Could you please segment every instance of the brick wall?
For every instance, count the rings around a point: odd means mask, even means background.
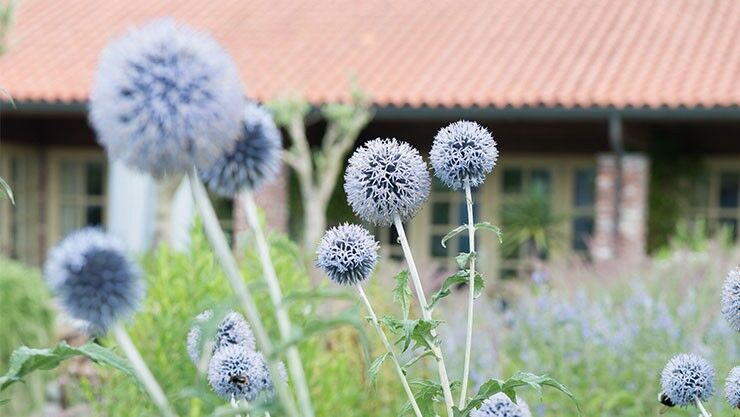
[[[646,253],[647,231],[649,164],[648,158],[642,154],[625,154],[622,160],[622,190],[618,236],[615,240],[613,232],[617,170],[614,156],[610,154],[603,154],[598,156],[596,186],[596,219],[595,230],[592,246],[592,252],[595,260],[624,259],[638,259],[644,257]]]

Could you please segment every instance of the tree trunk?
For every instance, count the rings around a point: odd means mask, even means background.
[[[172,177],[168,176],[157,180],[157,196],[155,218],[155,226],[153,242],[153,247],[156,247],[163,243],[172,243],[172,209],[174,196],[182,181],[182,176]]]

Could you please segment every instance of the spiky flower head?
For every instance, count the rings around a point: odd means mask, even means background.
[[[711,397],[714,391],[714,385],[715,371],[711,364],[703,358],[694,354],[680,354],[671,359],[662,372],[661,377],[661,383],[663,392],[674,405],[683,406],[694,404],[696,399],[704,401]]]
[[[527,402],[522,399],[521,397],[517,396],[516,399],[516,403],[519,408],[521,412],[521,416],[524,417],[532,417],[532,413]]]
[[[471,417],[524,417],[521,408],[509,398],[506,394],[499,392],[484,400],[477,410],[473,410],[470,414]]]
[[[740,267],[737,267],[729,272],[723,285],[721,300],[721,310],[722,314],[734,330],[740,332]]]
[[[120,240],[96,228],[85,228],[70,234],[50,251],[44,267],[44,276],[48,285],[59,298],[61,306],[71,317],[86,322],[89,333],[102,334],[117,321],[131,316],[138,308],[144,296],[145,288],[139,268],[126,256],[124,244]]]
[[[233,311],[227,313],[218,325],[216,330],[213,347],[211,354],[222,347],[230,345],[240,345],[251,351],[256,349],[256,341],[249,325],[241,314]],[[212,310],[206,310],[195,317],[195,322],[187,334],[187,351],[190,358],[194,364],[198,365],[200,361],[203,348],[202,334],[204,325],[212,320],[214,314]]]
[[[265,108],[254,102],[246,102],[242,124],[242,131],[234,149],[223,154],[209,167],[200,171],[202,178],[209,188],[219,194],[226,197],[232,197],[243,189],[255,190],[276,177],[280,169],[280,154],[282,147],[281,135],[270,113]]]
[[[430,159],[436,175],[444,184],[451,188],[458,190],[464,188],[464,180],[468,179],[471,187],[478,187],[483,183],[487,174],[491,172],[495,165],[498,155],[498,151],[492,134],[485,128],[477,123],[469,121],[457,121],[440,130],[435,137],[430,154]]]
[[[174,174],[187,172],[194,165],[207,166],[227,150],[233,148],[240,130],[244,98],[236,66],[226,51],[210,36],[168,18],[155,20],[140,27],[133,28],[119,38],[111,41],[101,54],[91,90],[89,118],[101,144],[105,147],[112,158],[124,161],[127,165],[159,177],[169,172]]]
[[[345,175],[344,187],[349,205],[360,218],[375,225],[390,227],[396,214],[404,221],[413,217],[428,197],[430,192],[431,182],[427,166],[416,149],[407,143],[393,139],[378,139],[369,142],[354,152],[350,159]]]
[[[274,384],[263,355],[259,352],[251,351],[240,345],[228,345],[216,351],[210,362],[207,377],[212,389],[220,396],[225,399],[245,399],[249,401],[256,399],[262,393],[272,397],[274,390]],[[279,378],[286,379],[286,373],[282,364]]]
[[[325,271],[329,278],[334,282],[341,285],[355,285],[367,280],[370,276],[378,260],[378,243],[370,232],[357,224],[344,224],[327,230],[320,242],[317,252],[317,258],[316,265]]]
[[[730,372],[726,380],[725,389],[725,394],[730,405],[734,408],[740,409],[740,366],[735,366]]]

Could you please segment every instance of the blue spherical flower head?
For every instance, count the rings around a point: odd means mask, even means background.
[[[220,396],[225,399],[245,399],[249,401],[255,400],[261,393],[272,397],[274,391],[274,384],[266,363],[261,353],[249,350],[239,345],[228,345],[216,351],[210,362],[207,377],[212,389]],[[286,375],[282,364],[280,378],[285,379]]]
[[[728,401],[731,407],[735,408],[740,409],[740,366],[735,366],[731,371],[728,376],[726,380],[725,389],[725,394]]]
[[[512,402],[508,396],[503,393],[499,392],[484,400],[477,410],[473,410],[470,414],[471,417],[525,417],[521,409],[516,403]]]
[[[399,216],[403,222],[413,217],[428,197],[430,192],[431,182],[428,170],[418,151],[405,142],[400,142],[395,139],[375,139],[356,150],[349,160],[348,168],[346,169],[344,186],[349,205],[360,218],[375,225],[384,226],[392,226],[394,217]]]
[[[249,325],[241,314],[232,311],[225,315],[217,326],[213,348],[211,354],[225,346],[232,345],[240,345],[251,351],[256,350],[256,341]],[[194,364],[198,365],[200,361],[203,349],[202,334],[204,325],[213,319],[213,310],[206,310],[195,317],[195,323],[191,328],[187,335],[187,351],[190,358]]]
[[[87,323],[88,331],[94,334],[103,334],[117,321],[131,316],[138,308],[144,296],[145,289],[139,268],[126,256],[123,242],[95,228],[85,228],[71,234],[52,249],[44,266],[44,274],[46,282],[59,298],[61,306],[71,317]]]
[[[661,377],[661,383],[663,392],[674,405],[682,406],[686,406],[694,404],[696,399],[705,401],[711,397],[714,391],[714,383],[715,373],[714,369],[708,361],[698,355],[690,354],[680,354],[671,359],[662,372]]]
[[[721,310],[722,314],[734,330],[740,332],[740,268],[735,268],[729,272],[727,277],[723,285],[721,300]]]
[[[330,279],[334,282],[341,285],[357,285],[369,278],[378,260],[378,244],[373,236],[364,227],[354,224],[344,224],[327,230],[318,247],[316,265],[324,270]]]
[[[232,197],[243,189],[254,190],[273,179],[279,174],[280,166],[280,154],[282,147],[281,135],[270,113],[264,108],[256,103],[247,102],[245,107],[241,134],[234,149],[223,154],[208,168],[201,170],[201,176],[210,189],[225,197]]]
[[[134,28],[108,45],[100,56],[91,91],[89,117],[100,141],[113,159],[120,159],[130,166],[158,177],[168,173],[184,173],[196,166],[207,166],[226,151],[232,149],[240,132],[244,98],[236,66],[225,50],[209,36],[169,19],[157,19],[143,26]]]
[[[448,187],[458,190],[463,189],[465,178],[469,181],[471,187],[478,187],[483,183],[487,174],[491,172],[495,165],[498,155],[496,144],[491,133],[485,128],[477,123],[468,121],[457,121],[442,129],[435,136],[430,154],[431,163],[437,177]]]

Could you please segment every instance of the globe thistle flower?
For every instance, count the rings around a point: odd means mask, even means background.
[[[368,279],[372,273],[378,258],[378,244],[373,236],[364,228],[357,224],[344,224],[327,230],[318,247],[316,265],[325,271],[329,278],[334,282],[341,285],[356,285]]]
[[[249,325],[241,314],[232,311],[225,315],[217,326],[212,354],[217,350],[225,346],[234,345],[242,346],[251,351],[256,350],[256,341]],[[187,335],[187,351],[190,358],[194,364],[198,365],[200,361],[203,346],[201,339],[203,331],[201,326],[213,319],[213,310],[206,310],[195,317],[195,324],[192,326]]]
[[[240,345],[228,345],[216,351],[210,362],[208,372],[208,381],[214,391],[223,398],[229,400],[233,398],[237,400],[244,399],[250,402],[263,393],[271,397],[274,393],[274,383],[263,356],[260,352],[251,351]],[[287,378],[283,363],[280,367],[281,377],[284,381]]]
[[[728,401],[731,407],[740,409],[740,366],[735,366],[730,372],[726,380],[725,389],[725,394]]]
[[[356,150],[349,160],[348,168],[346,169],[344,186],[349,205],[360,218],[375,225],[390,226],[397,214],[403,222],[413,217],[430,194],[431,181],[427,168],[418,151],[407,143],[391,139],[375,139]]]
[[[721,310],[722,314],[734,330],[740,332],[740,268],[735,268],[728,273],[728,274],[723,286],[721,300]]]
[[[710,398],[714,390],[714,384],[715,372],[710,363],[700,356],[692,354],[680,354],[671,359],[662,372],[661,377],[661,382],[663,393],[673,405],[684,406],[694,404],[696,399],[704,401]]]
[[[269,112],[257,103],[247,102],[243,114],[242,131],[234,149],[221,155],[210,167],[200,171],[201,177],[211,190],[225,197],[231,197],[237,194],[242,189],[256,190],[263,184],[274,178],[280,171],[280,152],[282,148],[281,134]]]
[[[509,398],[506,394],[500,392],[493,395],[487,399],[480,405],[478,409],[474,410],[470,413],[470,417],[524,417],[521,408]]]
[[[527,403],[521,397],[517,396],[516,399],[516,403],[519,408],[521,413],[521,417],[532,417],[532,413]]]
[[[457,121],[441,129],[435,136],[430,154],[431,163],[437,177],[448,187],[458,190],[464,188],[464,180],[468,179],[471,187],[478,187],[484,182],[486,174],[490,173],[494,167],[498,156],[498,151],[492,135],[487,129],[477,123],[469,121]]]
[[[110,43],[101,54],[91,90],[89,118],[101,144],[105,147],[112,158],[124,161],[127,165],[159,177],[167,173],[185,173],[194,165],[207,166],[227,150],[233,149],[240,130],[244,98],[236,66],[224,49],[208,35],[196,31],[171,19],[157,19],[143,26],[134,28]]]
[[[117,321],[131,316],[138,308],[144,296],[145,290],[144,284],[140,278],[140,269],[126,256],[123,242],[96,228],[86,228],[72,233],[52,249],[44,266],[44,275],[46,282],[59,298],[61,306],[73,318],[84,321],[87,325],[88,331],[94,334],[103,334]]]

